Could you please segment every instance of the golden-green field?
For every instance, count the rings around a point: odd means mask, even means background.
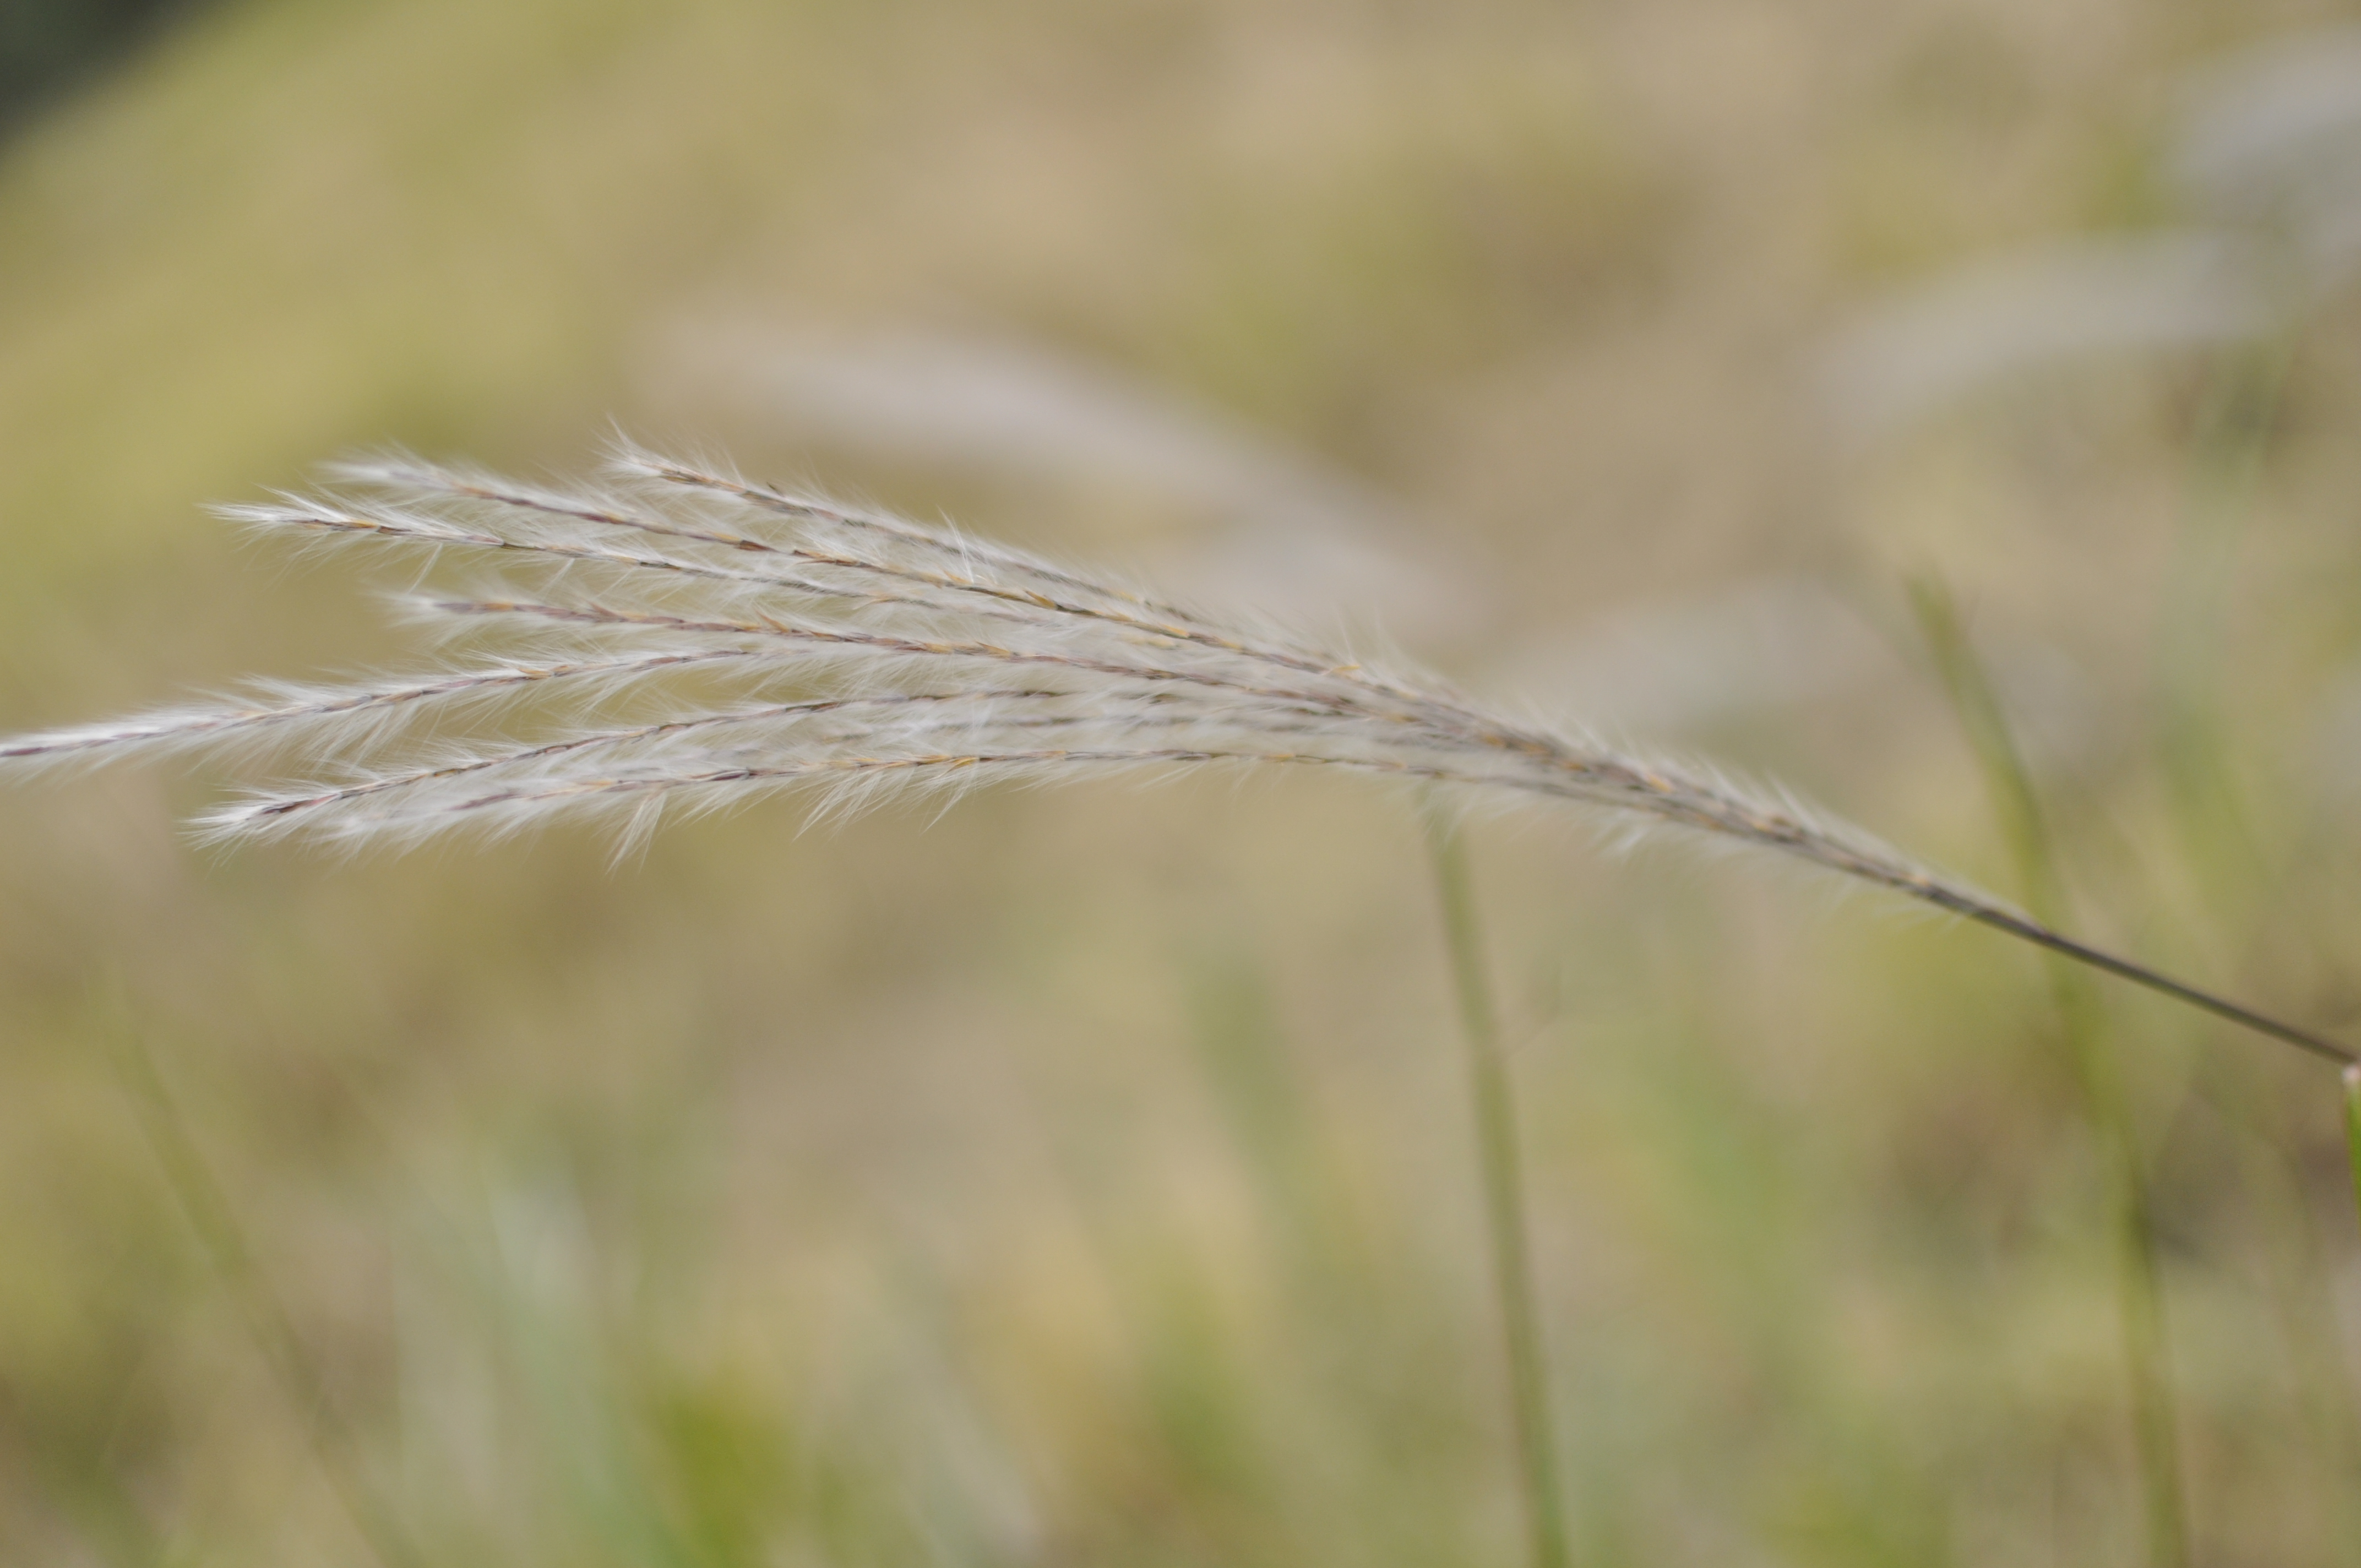
[[[2325,0],[232,0],[0,146],[0,734],[97,718],[198,689],[418,662],[364,555],[300,560],[203,515],[388,443],[535,475],[590,470],[615,428],[1042,550],[1391,640],[1475,691],[1777,779],[1927,859],[2016,894],[2004,825],[1910,610],[1912,582],[1949,584],[2026,751],[2080,931],[2278,1014],[2361,1040],[2361,307],[2336,236],[2361,209],[2361,144],[2347,126],[2283,192],[2250,163],[2205,183],[2242,50],[2340,21]],[[1524,1533],[1452,992],[1414,796],[1327,773],[985,791],[808,830],[792,800],[671,828],[622,864],[591,830],[358,856],[192,847],[179,820],[258,774],[154,763],[0,784],[0,1562],[94,1566],[1516,1565]],[[1595,820],[1534,809],[1477,817],[1468,839],[1517,1085],[1573,1560],[1589,1564],[2152,1564],[2106,1161],[2045,968],[2004,941],[1750,858],[1602,840]],[[2329,1069],[2112,984],[2099,992],[2147,1189],[2191,1563],[2361,1565],[2361,1237]],[[2353,35],[2319,31],[2277,69],[2318,79],[2361,104]]]

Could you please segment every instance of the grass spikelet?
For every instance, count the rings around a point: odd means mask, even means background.
[[[510,833],[562,817],[602,818],[637,838],[676,813],[715,810],[782,790],[806,793],[822,816],[859,810],[894,793],[953,792],[988,779],[1049,782],[1097,773],[1298,765],[1389,775],[1479,797],[1543,799],[1598,808],[1613,821],[1771,851],[1988,926],[2345,1064],[2347,1048],[2078,942],[1992,896],[1918,865],[1858,830],[1713,773],[1631,756],[1564,730],[1503,717],[1428,676],[1343,657],[1246,618],[1207,615],[950,531],[853,510],[624,447],[605,486],[559,492],[401,456],[340,466],[337,490],[222,510],[233,521],[334,546],[373,545],[493,566],[506,575],[466,597],[431,593],[408,601],[422,621],[506,644],[503,657],[342,687],[260,687],[257,696],[0,740],[0,769],[34,770],[139,752],[279,749],[310,760],[317,781],[238,801],[204,817],[200,831],[222,842],[292,835],[351,848],[404,844],[452,832]],[[505,721],[498,733],[470,741],[412,742],[405,718],[426,712]],[[722,673],[747,701],[719,707],[681,690],[681,671]]]

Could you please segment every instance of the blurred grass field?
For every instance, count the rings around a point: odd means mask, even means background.
[[[2023,729],[2088,934],[2346,1038],[2360,1033],[2361,309],[2323,288],[2276,334],[2036,363],[1861,439],[1814,395],[1826,350],[1879,302],[1991,255],[2184,223],[2165,153],[2214,63],[2347,13],[2292,0],[1343,4],[1329,0],[235,0],[185,14],[151,48],[0,146],[0,732],[109,714],[203,686],[399,662],[379,577],[252,551],[200,510],[390,441],[528,473],[584,469],[612,426],[1089,561],[1226,580],[1281,524],[1165,483],[796,428],[765,365],[809,341],[1014,344],[1219,418],[1386,508],[1356,547],[1415,563],[1382,615],[1420,659],[1547,705],[1553,669],[1706,696],[1617,713],[1633,735],[1777,776],[1910,849],[2013,894],[2004,838],[1905,608],[1910,576],[1949,582]],[[292,850],[201,852],[173,825],[227,781],[150,767],[10,789],[0,815],[0,1560],[56,1564],[1509,1564],[1518,1508],[1446,972],[1414,814],[1404,797],[1334,777],[982,795],[805,833],[792,805],[671,829],[622,866],[588,833],[342,862]],[[1990,935],[1913,919],[1754,862],[1601,849],[1586,825],[1531,814],[1475,824],[1476,871],[1519,1075],[1568,1505],[1582,1563],[2094,1564],[2144,1560],[2102,1174],[2039,965]],[[2329,1073],[2183,1012],[2107,991],[2154,1195],[2196,1562],[2361,1564],[2361,1246]],[[1706,637],[1767,583],[1862,630],[1799,680],[1767,679],[1783,648]]]

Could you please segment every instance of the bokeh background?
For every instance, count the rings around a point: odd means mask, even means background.
[[[588,469],[613,429],[1404,649],[1485,695],[1779,778],[1930,859],[2015,892],[1992,802],[1907,611],[1909,580],[1948,582],[2021,734],[2085,931],[2321,1027],[2361,1027],[2361,43],[2317,0],[221,0],[148,7],[11,3],[0,39],[0,731],[91,718],[197,688],[412,660],[364,558],[290,563],[202,513],[390,442],[537,476]],[[233,778],[149,765],[11,787],[0,806],[0,1558],[59,1564],[1510,1564],[1521,1541],[1457,1040],[1412,803],[1332,776],[985,793],[805,833],[791,803],[672,829],[624,865],[591,833],[340,862],[290,848],[202,852],[174,825]],[[1471,828],[1488,944],[1515,1049],[1567,1504],[1584,1563],[2086,1564],[2146,1561],[2103,1172],[2041,968],[2023,952],[1754,861],[1600,844],[1592,824],[1528,813]],[[2197,1561],[2361,1564],[2361,1244],[2328,1071],[2158,1003],[2107,992],[2152,1196]]]

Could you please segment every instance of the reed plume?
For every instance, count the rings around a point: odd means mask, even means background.
[[[277,751],[309,758],[324,775],[302,786],[247,797],[201,818],[202,834],[223,842],[295,835],[337,845],[403,844],[448,831],[508,832],[556,817],[609,817],[632,843],[673,814],[716,810],[776,790],[807,790],[821,815],[854,812],[890,793],[1126,771],[1294,763],[1381,774],[1493,796],[1545,797],[1775,852],[2010,933],[2342,1063],[2348,1049],[2065,937],[1991,895],[1920,866],[1853,828],[1710,773],[1630,756],[1577,734],[1508,718],[1429,676],[1339,657],[1261,624],[1186,609],[961,533],[851,510],[625,447],[605,486],[563,493],[405,458],[340,466],[338,490],[222,510],[257,529],[499,563],[508,576],[467,594],[413,594],[410,609],[446,630],[505,641],[504,652],[341,686],[261,685],[250,696],[0,741],[0,767],[50,768],[148,751]],[[456,741],[421,737],[470,710],[511,711],[552,703],[566,720],[537,737]]]

